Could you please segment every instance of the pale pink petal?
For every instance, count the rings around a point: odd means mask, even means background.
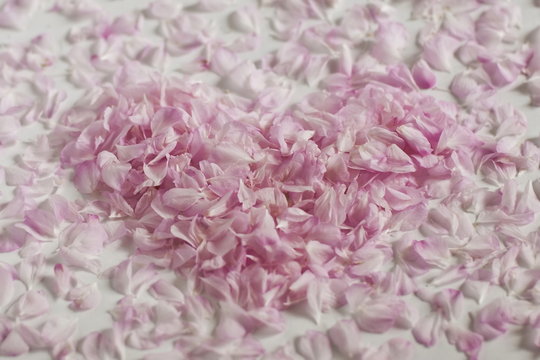
[[[518,74],[519,76],[525,66],[525,64],[520,62],[519,59],[513,59],[509,58],[497,60],[489,58],[487,59],[480,59],[482,67],[489,77],[493,85],[497,87],[502,87],[510,84],[517,80]]]
[[[364,347],[362,344],[360,332],[354,320],[347,319],[349,320],[341,320],[328,330],[329,337],[332,343],[340,353],[348,358],[353,358],[357,354],[361,353]]]
[[[528,83],[528,89],[531,100],[531,105],[536,106],[540,106],[540,77],[539,77],[531,79]]]
[[[11,302],[14,294],[14,281],[12,273],[6,268],[0,265],[0,289],[3,289],[0,293],[0,309],[7,305]]]
[[[101,292],[100,292],[96,283],[86,285],[74,288],[69,291],[66,296],[66,300],[71,301],[70,308],[74,310],[79,310],[83,311],[92,309],[99,305],[102,297]]]
[[[505,334],[508,330],[510,324],[519,324],[522,320],[509,301],[499,299],[492,302],[479,311],[474,317],[473,324],[474,331],[486,340],[491,340]]]
[[[0,355],[2,356],[13,357],[20,356],[29,352],[29,347],[27,344],[18,332],[12,329],[3,339],[0,343]]]
[[[100,170],[94,161],[86,161],[76,166],[73,181],[78,190],[82,193],[89,193],[93,192],[96,188],[100,177]]]
[[[69,268],[61,264],[56,264],[54,267],[54,275],[55,291],[57,296],[63,298],[71,289],[74,286],[75,280],[71,271]]]
[[[480,281],[476,281],[471,279],[467,279],[463,284],[460,289],[465,296],[474,300],[478,303],[481,304],[485,298],[487,294],[489,286],[489,283],[484,282]]]
[[[164,204],[172,208],[182,211],[189,209],[192,206],[199,200],[203,198],[203,194],[196,189],[182,188],[176,188],[169,190],[163,194],[163,200]]]
[[[429,314],[419,321],[413,328],[412,333],[417,342],[427,347],[431,347],[434,346],[439,336],[440,330],[440,316],[437,314]]]
[[[125,346],[117,329],[113,328],[99,332],[92,332],[83,338],[80,343],[81,353],[89,360],[100,360],[106,358],[125,359]]]
[[[328,283],[321,280],[317,280],[312,282],[308,284],[306,298],[307,296],[307,304],[309,308],[310,315],[317,324],[319,324],[321,320],[321,316],[323,312],[327,311],[335,300],[335,296],[330,288]]]
[[[176,18],[179,14],[182,8],[181,4],[168,0],[154,0],[149,6],[146,12],[152,18],[165,20],[172,19]]]
[[[354,318],[359,328],[364,331],[372,333],[382,333],[386,332],[395,326],[397,321],[403,314],[406,307],[405,303],[397,299],[384,301],[383,299],[367,305],[355,314]]]
[[[99,259],[90,258],[85,254],[76,249],[72,249],[68,247],[61,247],[59,250],[59,258],[61,263],[64,264],[80,268],[96,274],[100,271],[101,265]]]
[[[423,58],[433,69],[441,71],[450,71],[454,57],[454,51],[459,47],[459,41],[452,37],[444,34],[436,35],[423,46]]]
[[[43,293],[43,291],[31,290],[21,296],[17,301],[10,309],[14,316],[18,317],[22,319],[28,319],[40,316],[46,313],[49,309],[49,303],[46,296]]]
[[[481,335],[475,333],[471,331],[464,329],[454,325],[449,325],[446,329],[446,335],[449,343],[455,345],[458,350],[466,354],[469,360],[477,360],[484,340]]]
[[[362,358],[368,360],[392,360],[397,358],[401,359],[405,359],[412,360],[414,353],[413,344],[407,340],[399,338],[394,338],[389,340],[382,345],[372,353]]]
[[[406,46],[408,35],[406,28],[401,24],[396,22],[380,23],[375,36],[376,39],[371,51],[372,56],[383,63],[390,64],[400,60],[403,55],[402,53]]]
[[[259,20],[257,17],[256,8],[249,6],[250,7],[245,7],[235,11],[229,15],[229,20],[234,29],[242,32],[249,33],[257,33],[259,30]]]
[[[332,349],[329,341],[327,337],[324,333],[317,331],[312,331],[307,332],[301,337],[296,341],[296,347],[297,351],[304,359],[309,360],[330,360],[333,358],[332,353]]]

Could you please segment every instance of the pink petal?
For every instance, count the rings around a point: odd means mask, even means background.
[[[13,225],[9,225],[4,227],[4,234],[0,238],[0,253],[11,252],[16,250],[22,247],[25,243],[27,239],[28,235],[27,231],[24,230]]]
[[[80,344],[81,352],[86,359],[91,360],[100,360],[106,358],[125,359],[125,347],[117,329],[113,328],[99,332],[92,332],[81,340]]]
[[[399,338],[393,338],[388,341],[382,345],[371,355],[365,357],[366,360],[391,360],[399,358],[400,359],[407,359],[411,360],[414,354],[413,344],[407,340]]]
[[[6,268],[0,265],[0,289],[3,289],[0,293],[0,308],[4,307],[10,303],[13,297],[14,293],[14,285],[13,276],[11,272]]]
[[[59,297],[63,298],[73,286],[75,282],[73,275],[69,268],[60,264],[56,264],[54,267],[54,279],[56,295]]]
[[[196,189],[182,188],[176,188],[169,190],[163,194],[163,200],[164,204],[172,208],[182,211],[188,209],[195,204],[199,200],[203,198],[203,194]]]
[[[94,161],[86,161],[76,166],[73,180],[75,185],[80,192],[85,194],[88,193],[92,193],[96,189],[100,176],[100,171],[98,167]]]
[[[163,299],[165,300],[183,303],[184,301],[184,296],[183,292],[172,284],[164,280],[160,279],[152,285],[150,292],[152,295],[159,299]]]
[[[296,347],[298,352],[304,359],[309,360],[332,360],[332,349],[329,341],[327,337],[324,333],[317,331],[310,330],[303,336],[296,340]]]
[[[311,316],[318,325],[320,323],[321,317],[322,312],[327,311],[330,307],[335,297],[327,282],[324,282],[321,280],[310,282],[307,288],[307,302]]]
[[[416,128],[412,126],[408,125],[402,125],[396,128],[396,132],[404,139],[411,148],[417,152],[422,155],[426,155],[432,152],[432,148],[430,143],[424,135]]]
[[[484,70],[488,75],[490,79],[492,84],[497,87],[502,87],[510,84],[517,80],[518,74],[519,76],[525,66],[524,64],[519,62],[519,60],[509,59],[502,59],[498,61],[489,58],[487,59],[481,59],[482,66]]]
[[[527,72],[529,76],[532,76],[536,74],[540,74],[540,42],[539,42],[535,44],[534,43],[532,50],[532,54],[531,54],[529,59],[527,62]]]
[[[383,300],[367,305],[355,314],[354,318],[357,324],[358,328],[364,331],[372,333],[384,333],[394,327],[398,319],[403,313],[406,306],[404,302],[396,300],[381,301]]]
[[[509,325],[519,322],[517,315],[509,302],[504,300],[499,299],[492,302],[479,311],[474,318],[473,325],[475,332],[480,335],[486,340],[491,340],[505,334],[508,330]]]
[[[395,22],[386,22],[380,24],[375,35],[376,40],[374,45],[371,50],[372,56],[383,63],[388,64],[393,63],[401,59],[403,50],[405,49],[408,36],[407,30],[402,24]]]
[[[166,0],[156,0],[151,2],[146,12],[151,17],[156,19],[167,20],[176,18],[179,14],[182,7],[181,4],[175,3],[174,1]]]
[[[429,314],[419,321],[413,328],[412,333],[417,342],[427,347],[432,347],[436,342],[438,338],[440,330],[440,316],[437,314]]]
[[[98,218],[92,217],[85,223],[74,224],[64,230],[65,231],[61,234],[63,244],[73,250],[75,250],[85,254],[88,256],[93,256],[101,254],[104,246],[107,242],[109,238],[108,234],[100,223]]]
[[[250,7],[245,7],[235,11],[230,15],[229,20],[235,29],[242,32],[249,33],[258,32],[259,28],[259,21],[257,17],[256,8],[249,6]]]
[[[25,217],[25,224],[30,226],[34,230],[41,235],[48,236],[54,236],[55,231],[56,219],[53,213],[51,212],[39,209],[34,209],[26,212]]]
[[[484,299],[487,294],[489,286],[489,283],[467,279],[463,284],[460,289],[465,296],[474,300],[478,303],[482,303]]]
[[[35,290],[31,290],[21,296],[13,306],[10,310],[15,316],[24,319],[28,319],[40,316],[46,313],[49,309],[49,303],[42,291]]]
[[[329,337],[332,343],[340,353],[348,358],[352,358],[363,350],[364,346],[361,341],[361,334],[354,320],[347,319],[349,320],[341,320],[328,330]]]
[[[71,301],[70,308],[74,310],[79,310],[83,311],[92,309],[99,305],[102,297],[100,292],[96,283],[91,284],[78,287],[74,288],[69,291],[66,296],[66,300]]]
[[[28,353],[29,347],[22,337],[17,331],[11,330],[3,339],[0,343],[0,355],[2,356],[13,357],[22,355]]]
[[[529,93],[531,100],[531,105],[536,106],[540,106],[540,77],[530,79],[527,85]]]
[[[469,360],[478,360],[480,351],[483,343],[483,339],[481,335],[475,333],[468,330],[466,330],[454,325],[450,325],[446,330],[446,335],[449,343],[455,345],[458,350],[466,354]]]
[[[420,89],[428,89],[432,88],[436,85],[437,79],[435,74],[424,60],[421,60],[414,64],[412,70],[412,74],[415,82]]]
[[[454,57],[453,53],[459,47],[459,41],[452,37],[442,34],[436,35],[424,45],[423,58],[433,69],[441,71],[450,71],[452,65],[452,61]]]

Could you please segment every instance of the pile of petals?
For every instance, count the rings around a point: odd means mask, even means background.
[[[471,360],[478,359],[483,344],[516,329],[523,330],[525,347],[536,352],[540,346],[540,286],[537,269],[540,234],[535,223],[540,207],[540,182],[519,180],[519,176],[539,169],[540,149],[527,137],[526,117],[510,105],[496,103],[491,96],[525,76],[533,106],[538,104],[538,30],[517,50],[513,44],[519,23],[518,8],[496,2],[472,6],[466,1],[414,1],[413,14],[428,21],[419,35],[420,56],[409,66],[401,62],[410,37],[402,24],[392,19],[385,4],[354,5],[337,23],[329,19],[334,1],[262,1],[277,14],[271,21],[275,37],[285,43],[255,63],[238,55],[258,48],[262,13],[252,6],[240,7],[229,15],[230,24],[240,35],[231,41],[219,38],[212,27],[174,2],[157,0],[135,17],[106,18],[99,6],[89,1],[57,1],[50,11],[67,16],[89,18],[93,24],[69,31],[68,80],[86,90],[74,103],[59,111],[67,95],[48,73],[58,62],[45,35],[34,38],[28,46],[12,46],[1,51],[0,142],[8,145],[16,142],[20,127],[43,125],[42,133],[17,156],[15,165],[1,167],[0,182],[9,190],[0,211],[3,229],[0,250],[4,254],[18,252],[19,262],[0,260],[0,356],[17,356],[45,350],[56,360],[130,359],[134,348],[143,359],[334,359],[339,357],[367,360],[413,359],[415,347],[406,332],[375,345],[362,341],[363,333],[381,334],[405,328],[420,345],[432,347],[443,337]],[[264,337],[285,332],[290,311],[308,316],[315,328],[273,350],[264,346]],[[449,89],[462,104],[439,100],[424,90],[436,87],[436,71],[451,71],[454,52],[467,69],[454,78]],[[220,77],[219,86],[187,76],[166,74],[161,68],[171,58],[203,50],[183,72],[208,72]],[[8,1],[0,10],[0,26],[17,27],[37,10],[37,1]],[[108,313],[110,326],[87,333],[77,331],[82,314]],[[140,36],[143,17],[158,21],[164,46]],[[199,1],[193,12],[224,11],[231,1]],[[292,82],[310,85],[312,92],[292,102]],[[324,331],[318,330],[326,314],[338,309],[341,319]],[[103,278],[117,295],[111,307],[103,303]],[[375,44],[362,50],[362,38]],[[501,288],[507,293],[496,297],[493,288]],[[66,306],[74,315],[55,309]],[[451,11],[447,4],[460,3]]]

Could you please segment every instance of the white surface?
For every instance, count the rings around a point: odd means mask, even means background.
[[[0,30],[0,45],[25,42],[35,35],[47,33],[58,46],[57,52],[64,54],[70,47],[64,42],[65,34],[73,24],[62,17],[55,14],[40,12],[32,20],[28,27],[23,31],[18,32],[7,30]],[[110,325],[108,310],[122,297],[111,290],[106,279],[98,279],[101,288],[106,296],[98,308],[91,311],[77,313],[79,320],[79,336]],[[316,325],[310,320],[304,317],[292,314],[288,316],[287,330],[281,334],[266,338],[262,341],[268,349],[272,349],[301,334],[310,329],[328,329],[342,316],[335,311],[324,315],[320,325]],[[481,360],[520,360],[537,359],[540,355],[519,348],[519,336],[511,334],[485,344],[481,354]],[[531,138],[540,135],[540,109],[528,107],[529,97],[513,89],[507,89],[500,97],[502,101],[510,102],[525,113],[529,122]],[[455,348],[447,343],[443,335],[436,346],[428,350],[418,345],[415,360],[457,360],[466,359],[463,354],[456,352]],[[131,10],[144,7],[149,2],[144,0],[120,0],[116,1],[101,1],[110,14],[124,14]],[[532,8],[532,1],[522,0],[524,23],[523,34],[540,24],[540,8]],[[363,340],[375,344],[394,336],[401,336],[413,340],[410,331],[393,330],[383,336],[366,334]],[[422,23],[415,21],[408,21],[408,12],[409,1],[401,1],[395,15],[405,22],[411,31],[417,30]],[[106,252],[107,257],[103,259],[103,269],[115,264],[125,255],[122,249],[113,250],[109,247]],[[252,59],[279,47],[279,42],[269,39],[263,30],[264,46],[255,54],[248,54]],[[56,75],[60,85],[66,89],[73,89],[65,80],[66,68],[65,64],[60,64],[50,70]],[[24,149],[22,142],[8,151],[4,151],[0,160],[0,165],[11,164],[11,157]],[[20,132],[21,140],[34,137],[44,130],[35,123],[27,130]],[[74,315],[67,307],[67,303],[58,299],[50,311]],[[171,59],[163,72],[172,73],[182,66],[183,59]],[[233,8],[221,13],[209,15],[215,17],[220,27],[225,26],[227,16]],[[9,254],[0,254],[0,261],[16,263],[19,259],[16,252]],[[439,79],[438,87],[444,89],[451,78],[450,74],[438,73]],[[49,355],[42,353],[22,356],[26,360],[46,359]],[[156,21],[149,21],[145,26],[145,31],[152,36]],[[440,98],[449,98],[448,94],[442,91],[432,91],[433,95]],[[297,97],[310,90],[300,84]],[[8,200],[10,189],[3,189],[2,201]],[[128,352],[127,359],[135,359],[139,352]],[[75,99],[81,92],[70,90],[70,96]],[[216,78],[210,75],[206,75],[201,78],[212,81]],[[471,310],[477,306],[473,302],[466,301]],[[336,10],[336,14],[342,5],[350,0],[342,0]],[[55,251],[55,244],[51,244],[49,251]],[[490,295],[494,295],[497,290],[491,290]],[[239,3],[251,3],[255,1],[244,1]],[[456,60],[455,65],[458,71],[459,66]]]

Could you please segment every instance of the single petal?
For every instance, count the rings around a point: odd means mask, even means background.
[[[420,89],[431,89],[436,85],[437,79],[435,74],[424,60],[420,60],[413,65],[412,72],[413,77],[415,82]]]
[[[311,330],[301,337],[297,339],[296,344],[296,348],[299,354],[307,360],[330,360],[333,358],[331,345],[327,337],[324,333],[317,331]]]
[[[12,329],[3,339],[0,343],[0,356],[14,357],[22,355],[28,353],[29,347],[27,344],[18,332]]]
[[[450,36],[442,34],[436,35],[423,46],[423,58],[433,69],[441,71],[450,71],[454,57],[453,53],[459,47],[459,41]]]
[[[21,296],[18,300],[13,306],[10,310],[14,316],[18,317],[21,319],[28,319],[40,316],[46,313],[49,309],[49,302],[43,292],[38,290],[30,290]]]
[[[437,314],[432,313],[432,314],[427,315],[416,324],[413,329],[412,333],[417,342],[427,347],[432,347],[436,342],[438,338],[440,330],[440,316]]]
[[[365,345],[362,344],[361,339],[361,334],[354,320],[346,319],[338,322],[328,330],[329,337],[332,343],[340,353],[348,358],[354,358],[355,355],[361,353]]]
[[[0,289],[3,289],[0,293],[0,308],[1,308],[9,304],[12,300],[14,293],[14,285],[13,276],[11,272],[6,268],[0,265]]]
[[[527,85],[531,101],[531,105],[536,106],[540,106],[540,77],[537,77],[530,80],[529,81]]]
[[[66,296],[66,300],[71,301],[70,308],[74,310],[78,310],[83,311],[92,309],[99,305],[102,297],[101,293],[98,288],[97,283],[91,284],[73,288],[69,291]]]

